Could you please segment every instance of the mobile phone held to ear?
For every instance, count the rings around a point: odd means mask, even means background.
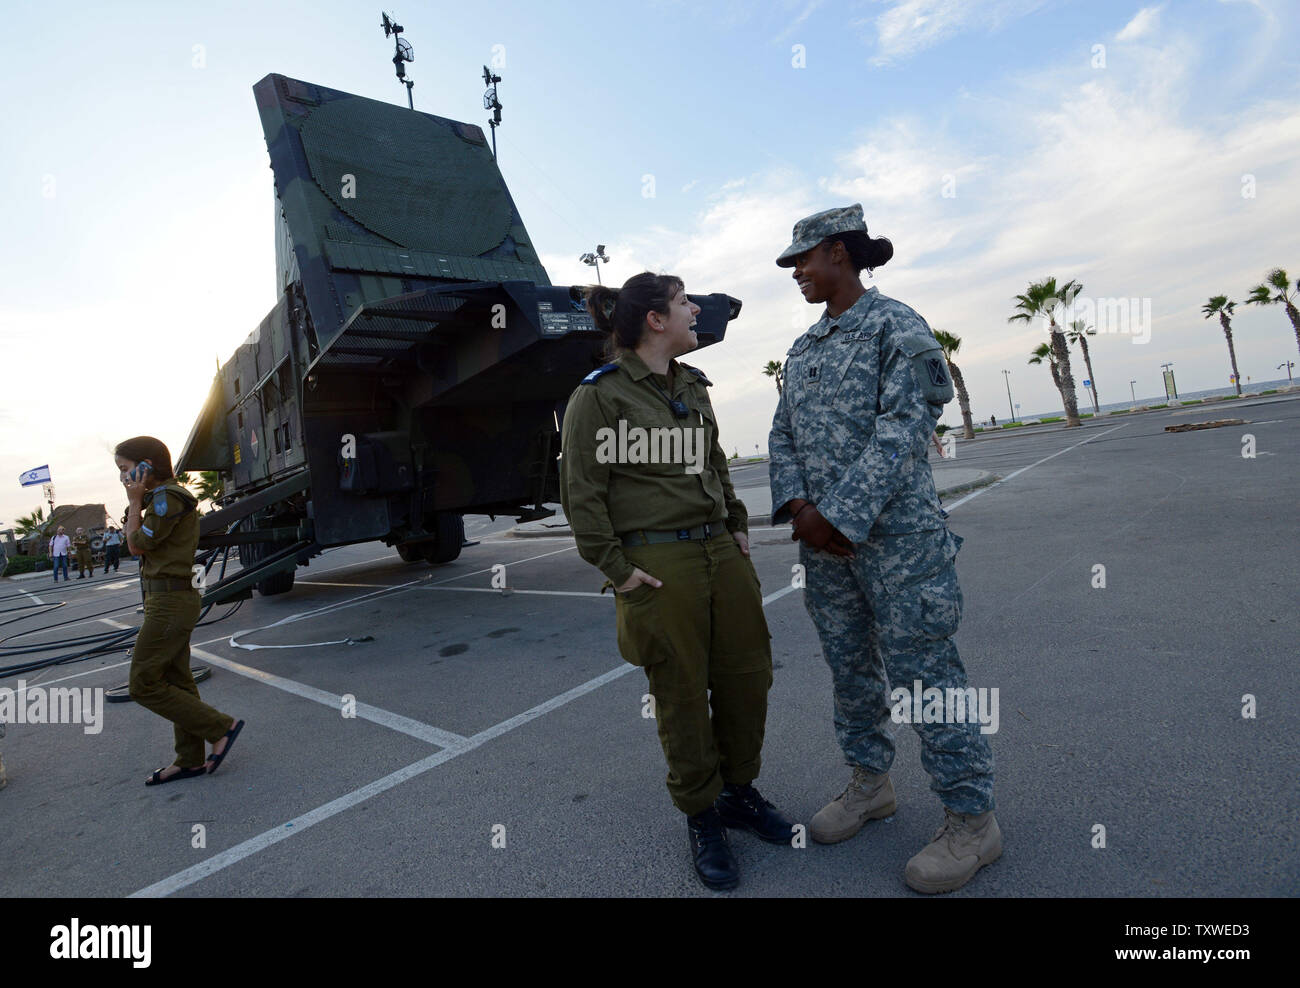
[[[143,479],[147,472],[153,471],[151,465],[147,462],[140,462],[132,470],[129,475],[131,481],[136,482]]]

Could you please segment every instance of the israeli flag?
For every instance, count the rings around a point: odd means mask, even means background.
[[[49,465],[44,465],[19,474],[20,485],[26,487],[51,482],[51,477]]]

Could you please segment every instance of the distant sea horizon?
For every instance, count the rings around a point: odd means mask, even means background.
[[[1177,399],[1166,397],[1164,393],[1148,397],[1139,396],[1136,401],[1129,399],[1120,402],[1100,403],[1101,412],[1128,409],[1138,406],[1233,395],[1237,392],[1232,385],[1221,388],[1179,393]],[[1296,382],[1285,379],[1279,381],[1257,382],[1246,382],[1243,386],[1243,393],[1283,388]],[[1020,421],[1053,417],[1064,417],[1065,412],[1062,406],[1055,410],[1037,413],[1023,413],[1017,409],[1016,420]],[[1087,389],[1077,384],[1076,390],[1080,415],[1093,412],[1091,398]],[[1009,407],[1002,412],[994,412],[1001,422],[1009,421]],[[975,424],[988,423],[986,416],[983,420],[975,419]],[[959,408],[957,414],[957,426],[961,425]],[[949,408],[955,408],[955,403]]]

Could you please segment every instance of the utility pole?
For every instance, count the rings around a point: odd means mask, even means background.
[[[595,265],[598,284],[602,284],[599,271],[599,262],[603,260],[608,263],[610,258],[604,254],[605,245],[597,245],[595,252],[591,252],[581,255],[579,259],[590,266]]]
[[[1005,370],[1002,370],[1006,383],[1009,405],[1012,422],[1016,422],[1014,407],[1009,386],[1009,371]]]

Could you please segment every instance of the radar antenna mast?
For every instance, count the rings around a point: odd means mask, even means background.
[[[501,124],[501,114],[502,106],[498,99],[496,84],[502,81],[501,77],[491,72],[485,64],[483,68],[483,77],[484,83],[488,88],[483,97],[484,108],[493,111],[493,116],[489,123],[491,128],[493,157],[495,161],[497,155],[495,132],[496,128]]]
[[[413,110],[413,102],[412,91],[415,82],[406,78],[404,63],[414,61],[413,48],[409,42],[400,37],[403,27],[395,22],[387,13],[382,13],[382,26],[386,37],[393,36],[395,40],[395,52],[392,59],[398,81],[406,86],[408,98],[408,107]]]

